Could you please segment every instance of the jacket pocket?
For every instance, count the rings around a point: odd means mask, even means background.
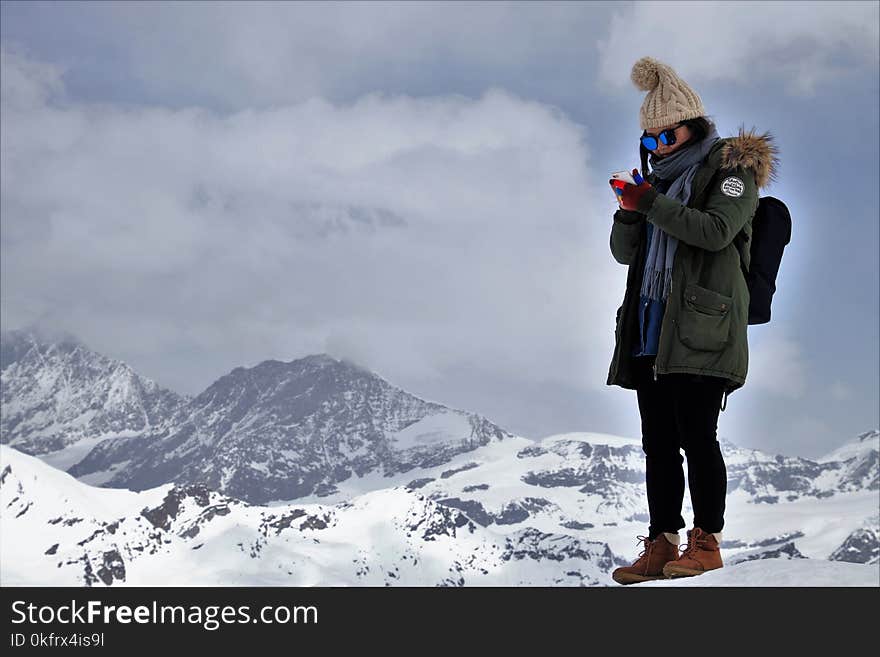
[[[690,282],[685,286],[684,299],[679,319],[676,323],[680,341],[689,348],[701,351],[718,351],[724,349],[729,343],[731,324],[730,308],[733,300],[733,296],[728,296]]]

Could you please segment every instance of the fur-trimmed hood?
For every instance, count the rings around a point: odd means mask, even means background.
[[[752,170],[755,176],[756,185],[760,189],[777,180],[779,165],[778,150],[774,143],[774,138],[769,132],[759,135],[755,133],[754,129],[747,131],[741,125],[738,135],[724,140],[724,144],[721,148],[721,168],[734,168],[741,166]]]

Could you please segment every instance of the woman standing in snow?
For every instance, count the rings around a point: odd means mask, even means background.
[[[771,136],[741,131],[737,137],[720,138],[713,123],[706,118],[701,99],[669,66],[645,56],[634,64],[630,77],[638,88],[648,92],[640,110],[642,183],[617,190],[620,208],[614,215],[610,244],[614,259],[628,266],[626,293],[617,314],[614,353],[606,384],[636,390],[640,414],[650,523],[648,535],[638,537],[644,548],[634,564],[614,570],[613,579],[623,584],[668,577],[697,575],[722,566],[720,544],[724,518],[727,479],[724,459],[716,436],[718,416],[729,394],[744,384],[748,367],[747,331],[749,294],[742,268],[748,269],[752,219],[758,204],[758,190],[774,178],[777,159]],[[678,530],[687,526],[681,514],[685,485],[681,447],[688,458],[688,482],[694,514],[694,528],[687,531],[687,546],[680,554]]]

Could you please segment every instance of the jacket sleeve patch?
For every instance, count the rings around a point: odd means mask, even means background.
[[[722,181],[721,186],[721,190],[723,194],[729,197],[736,198],[740,197],[744,193],[745,187],[744,181],[738,177],[734,176],[729,176]]]

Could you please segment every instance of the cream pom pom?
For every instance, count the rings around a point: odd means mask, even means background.
[[[653,91],[658,85],[660,80],[659,69],[662,64],[658,61],[650,57],[642,57],[633,65],[631,73],[631,80],[640,90],[647,91]]]

